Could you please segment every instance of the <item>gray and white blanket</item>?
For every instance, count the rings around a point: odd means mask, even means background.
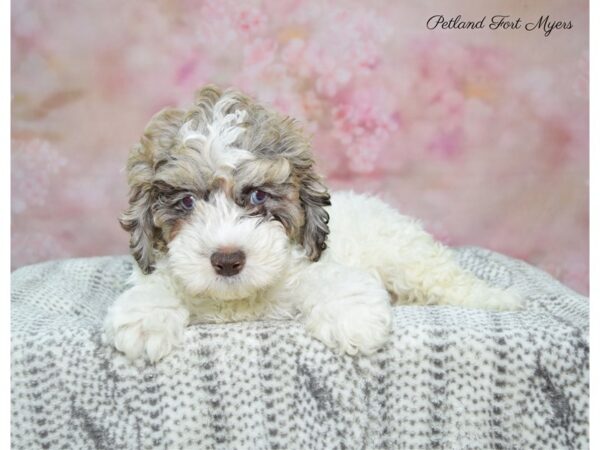
[[[302,449],[583,449],[588,447],[588,299],[571,291],[546,274],[522,262],[480,249],[467,248],[456,251],[461,264],[492,284],[504,287],[513,286],[529,298],[526,312],[490,312],[453,307],[407,306],[395,307],[393,340],[373,357],[339,356],[310,337],[298,323],[274,321],[192,326],[186,330],[185,346],[156,365],[130,362],[101,341],[101,326],[107,307],[123,289],[133,261],[127,257],[105,257],[48,262],[19,269],[12,274],[12,442],[15,449]]]

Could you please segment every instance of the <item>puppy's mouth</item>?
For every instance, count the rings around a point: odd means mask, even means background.
[[[260,289],[244,277],[243,273],[230,276],[216,275],[213,281],[205,292],[212,299],[223,301],[233,301],[254,298]]]

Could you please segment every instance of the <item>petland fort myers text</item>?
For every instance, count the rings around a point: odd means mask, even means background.
[[[426,21],[426,27],[430,30],[440,29],[447,30],[477,30],[487,28],[491,30],[523,30],[532,32],[536,30],[542,32],[547,38],[554,30],[568,30],[573,28],[571,21],[559,20],[555,20],[548,15],[543,15],[534,20],[524,20],[520,17],[513,17],[509,15],[495,15],[490,17],[484,16],[478,20],[464,20],[461,15],[449,18],[443,15],[433,15]]]

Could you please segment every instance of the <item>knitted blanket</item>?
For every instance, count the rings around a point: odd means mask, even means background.
[[[338,355],[307,335],[299,323],[273,321],[191,326],[185,332],[185,346],[155,365],[143,362],[131,363],[116,351],[101,343],[101,327],[107,307],[123,289],[133,261],[128,257],[105,257],[54,261],[21,268],[12,274],[12,440],[14,449],[303,449],[583,449],[588,447],[588,301],[544,273],[522,262],[478,248],[463,248],[455,252],[461,264],[480,277],[500,287],[514,286],[529,298],[525,312],[492,312],[440,306],[400,306],[395,308],[393,340],[370,358]]]

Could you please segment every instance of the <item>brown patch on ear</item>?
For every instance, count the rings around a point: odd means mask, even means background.
[[[268,157],[285,158],[288,163],[287,167],[291,173],[289,182],[297,186],[300,202],[303,212],[302,223],[298,223],[299,232],[295,239],[305,248],[307,256],[313,261],[317,261],[326,247],[326,241],[329,230],[328,224],[329,216],[324,207],[330,205],[330,196],[326,187],[319,176],[314,170],[314,161],[312,155],[310,141],[304,132],[299,122],[289,117],[282,117],[275,113],[262,108],[263,121],[261,139],[256,139],[258,147],[263,151],[256,150],[255,153],[261,153]],[[254,148],[251,144],[248,148]],[[292,224],[297,223],[294,219]]]
[[[157,252],[164,251],[166,245],[162,240],[161,230],[155,226],[152,210],[152,206],[155,200],[153,192],[153,183],[157,164],[169,157],[169,152],[175,143],[175,138],[182,125],[184,112],[176,109],[169,108],[161,111],[150,120],[139,143],[132,148],[130,152],[127,165],[128,183],[130,188],[129,207],[122,215],[119,220],[123,228],[130,233],[130,251],[144,273],[151,273],[154,269]]]
[[[151,194],[148,190],[144,190],[137,188],[133,188],[130,194],[130,204],[128,209],[120,217],[119,221],[124,230],[130,232],[130,241],[129,246],[132,254],[142,271],[146,274],[151,273],[154,269],[155,260],[154,251],[156,237],[158,231],[154,225],[151,209],[152,203]]]
[[[305,223],[301,234],[302,244],[307,252],[308,257],[313,261],[317,261],[327,246],[326,241],[329,230],[328,224],[329,220],[329,215],[324,207],[330,205],[330,196],[326,187],[318,176],[312,170],[306,174],[301,182],[300,193],[300,197],[305,213]]]

